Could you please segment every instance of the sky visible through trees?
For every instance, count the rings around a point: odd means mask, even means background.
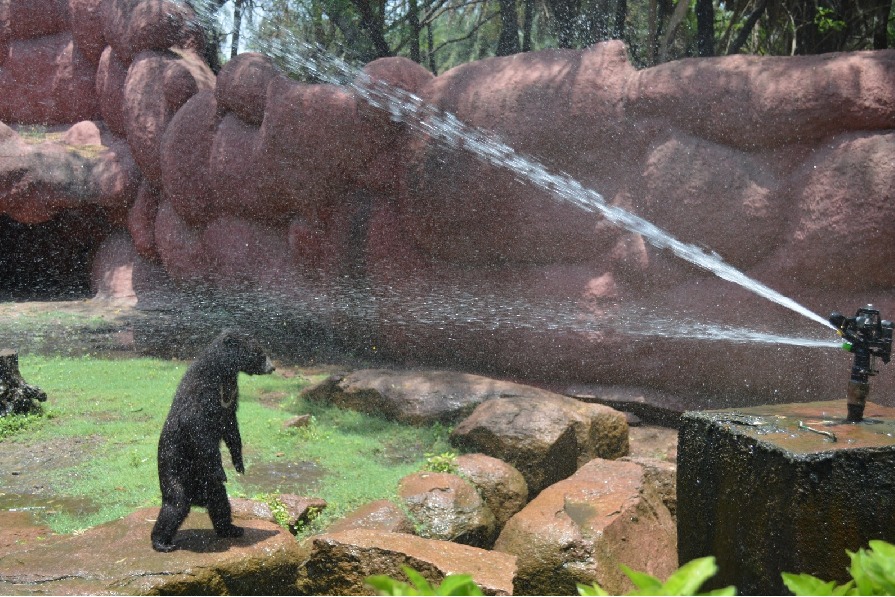
[[[737,54],[776,55],[818,54],[827,52],[883,49],[895,46],[895,10],[891,0],[628,0],[209,0],[221,63],[241,51],[252,50],[259,38],[272,39],[289,33],[353,62],[364,63],[379,57],[396,55],[411,58],[436,74],[471,60],[548,48],[580,48],[609,39],[622,39],[628,46],[632,63],[641,68],[685,57]]]

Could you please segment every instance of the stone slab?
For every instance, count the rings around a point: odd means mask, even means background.
[[[28,543],[24,550],[0,555],[0,595],[35,594],[73,595],[144,594],[194,595],[201,594],[272,595],[297,593],[295,584],[301,560],[298,544],[289,532],[272,523],[255,519],[240,519],[237,523],[245,528],[245,535],[237,539],[218,539],[213,530],[207,514],[201,511],[192,512],[175,537],[176,551],[160,554],[151,549],[150,532],[159,508],[143,508],[121,519],[91,528],[82,533],[58,538],[42,544]]]
[[[895,409],[868,403],[862,424],[845,423],[845,400],[839,401],[769,405],[746,408],[684,413],[682,418],[678,446],[678,548],[681,563],[706,555],[716,556],[720,570],[714,580],[716,586],[735,585],[740,594],[785,594],[780,572],[809,573],[829,580],[848,581],[846,550],[856,551],[873,538],[895,542]]]

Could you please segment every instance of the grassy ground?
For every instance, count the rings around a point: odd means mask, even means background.
[[[29,420],[23,429],[19,422],[0,422],[0,451],[25,454],[46,449],[75,451],[73,464],[41,471],[47,488],[57,495],[85,499],[96,507],[80,512],[61,511],[47,516],[47,523],[57,532],[72,532],[125,515],[137,507],[160,504],[155,453],[158,436],[175,390],[188,364],[144,358],[118,360],[30,355],[19,359],[22,377],[48,394],[44,417]],[[446,428],[419,429],[302,400],[298,396],[302,388],[316,380],[297,371],[286,370],[259,377],[241,375],[239,416],[248,476],[253,466],[272,467],[291,462],[313,462],[320,476],[313,481],[311,495],[325,499],[329,507],[307,530],[311,533],[369,500],[393,497],[399,478],[423,467],[426,453],[441,453],[449,448]],[[236,474],[223,447],[230,496],[255,497],[266,491]],[[284,429],[283,422],[297,414],[312,414],[311,425],[297,429]],[[290,493],[287,480],[278,490]]]

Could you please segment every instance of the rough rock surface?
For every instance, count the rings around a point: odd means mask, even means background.
[[[570,476],[580,467],[595,458],[613,459],[628,455],[628,426],[623,413],[602,405],[583,403],[567,397],[544,391],[537,397],[513,397],[495,398],[481,404],[452,431],[451,442],[466,451],[480,452],[507,462],[516,467],[525,479],[531,496],[535,496],[546,487]]]
[[[362,369],[343,375],[332,376],[319,384],[308,388],[302,392],[302,398],[329,402],[343,408],[378,414],[412,425],[430,425],[434,423],[454,423],[471,413],[477,405],[492,398],[513,396],[528,397],[539,397],[543,391],[533,387],[455,371],[370,369]]]
[[[140,256],[161,265],[177,285],[238,285],[277,295],[300,311],[312,311],[321,295],[333,308],[313,316],[334,330],[364,329],[352,349],[375,342],[376,352],[407,364],[468,369],[528,380],[637,385],[688,396],[687,408],[841,398],[845,379],[816,372],[848,369],[847,359],[831,351],[783,346],[772,359],[764,344],[707,342],[673,337],[731,326],[793,336],[831,336],[825,328],[647,244],[643,238],[516,180],[514,174],[409,132],[341,87],[296,83],[273,71],[268,59],[244,55],[225,67],[220,85],[201,61],[203,38],[187,5],[173,0],[32,0],[8,3],[0,22],[0,122],[60,126],[102,118],[110,130],[127,141],[134,160],[155,189],[125,215]],[[895,139],[895,50],[788,57],[734,56],[680,60],[641,70],[632,68],[622,43],[613,40],[582,50],[553,50],[475,61],[434,77],[409,59],[385,58],[364,67],[369,76],[402,87],[469,124],[495,133],[516,149],[600,192],[607,203],[642,215],[680,239],[719,252],[728,263],[822,315],[872,302],[885,314],[895,310],[887,220],[892,218]],[[0,213],[23,223],[72,206],[18,190],[15,179],[0,177]],[[875,381],[884,400],[895,397],[893,376]],[[83,202],[109,208],[90,191]]]
[[[127,143],[108,131],[101,122],[83,121],[69,127],[38,128],[33,133],[26,127],[17,131],[0,123],[0,148],[3,158],[0,162],[0,180],[9,183],[4,187],[0,187],[0,214],[7,214],[17,221],[28,224],[38,224],[48,221],[63,211],[73,211],[99,207],[104,209],[107,219],[117,223],[123,223],[136,196],[140,175]]]
[[[68,536],[27,550],[0,557],[0,593],[13,594],[33,590],[35,586],[48,587],[56,594],[208,594],[270,595],[294,593],[301,553],[293,536],[276,525],[265,521],[243,519],[240,523],[246,530],[240,539],[217,539],[206,513],[191,514],[175,539],[178,549],[168,554],[157,553],[151,547],[149,536],[158,508],[147,508],[135,512],[125,518],[95,527],[79,535]]]
[[[458,474],[475,486],[480,495],[494,515],[498,533],[510,517],[520,510],[528,501],[528,488],[524,477],[515,467],[503,461],[484,454],[473,453],[460,455],[457,459]]]
[[[676,526],[661,499],[646,478],[642,467],[633,462],[597,460],[588,463],[571,477],[547,488],[508,522],[495,544],[495,550],[517,555],[517,573],[514,583],[514,594],[533,595],[560,594],[576,594],[576,583],[591,584],[596,582],[610,594],[623,594],[634,588],[619,568],[619,563],[665,580],[677,567]]]
[[[490,548],[497,534],[495,516],[472,484],[457,475],[447,473],[421,472],[406,476],[400,481],[397,492],[415,526],[416,534],[428,538],[485,548]]]
[[[454,543],[417,537],[410,535],[362,529],[356,529],[343,532],[313,536],[302,544],[305,564],[298,582],[299,589],[305,594],[368,595],[372,589],[363,582],[370,575],[383,574],[401,579],[405,578],[401,566],[410,566],[419,572],[432,583],[440,583],[448,574],[470,574],[486,595],[513,595],[513,577],[515,570],[515,556]]]
[[[414,525],[403,509],[390,500],[375,500],[364,505],[340,519],[328,527],[327,533],[337,533],[354,529],[363,529],[383,531],[394,533],[414,534],[415,530]]]

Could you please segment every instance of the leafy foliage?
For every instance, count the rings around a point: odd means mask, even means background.
[[[433,587],[419,572],[407,566],[403,566],[402,570],[412,584],[405,583],[386,575],[379,575],[368,577],[365,581],[382,595],[414,596],[419,595],[437,595],[442,596],[457,595],[480,596],[484,594],[469,575],[447,575],[439,585]]]
[[[621,569],[631,580],[637,588],[627,595],[672,595],[676,596],[693,595],[736,595],[736,588],[731,586],[705,593],[697,592],[704,582],[716,574],[718,569],[714,556],[709,556],[690,561],[672,574],[664,583],[657,578],[645,573],[632,570],[622,564]],[[609,594],[596,584],[588,585],[578,584],[578,593],[583,596],[604,596]]]
[[[796,595],[895,595],[895,545],[881,540],[870,540],[868,549],[861,549],[856,552],[847,551],[851,561],[849,571],[853,579],[841,585],[833,581],[824,581],[808,574],[782,573],[783,581],[789,590]]]
[[[425,470],[432,472],[438,472],[456,474],[458,471],[457,454],[451,451],[438,454],[430,453],[425,453],[426,459]]]
[[[6,416],[0,417],[0,439],[6,438],[26,429],[32,428],[41,422],[44,413],[34,413],[32,414],[11,414]]]

